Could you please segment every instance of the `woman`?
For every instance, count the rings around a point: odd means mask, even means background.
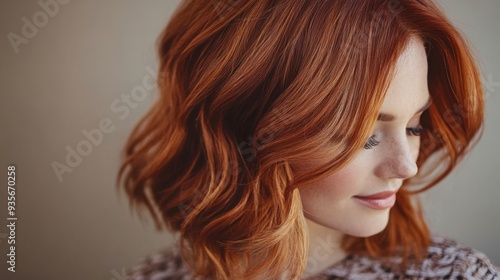
[[[132,279],[429,279],[472,277],[476,279],[493,279],[500,276],[499,269],[482,253],[446,238],[430,235],[420,209],[417,194],[432,187],[446,177],[473,145],[483,126],[483,98],[478,69],[464,39],[431,0],[411,1],[298,0],[288,1],[233,1],[183,1],[159,40],[161,97],[129,137],[119,178],[125,176],[125,188],[133,206],[146,206],[154,218],[158,229],[164,227],[179,234],[179,251],[162,251],[129,272]]]

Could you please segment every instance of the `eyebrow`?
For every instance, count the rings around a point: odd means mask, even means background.
[[[377,118],[377,121],[385,121],[383,122],[393,121],[395,118],[395,116],[390,114],[380,112]],[[432,103],[432,99],[429,95],[429,98],[425,105],[418,110],[415,114],[415,115],[424,111],[429,108]]]

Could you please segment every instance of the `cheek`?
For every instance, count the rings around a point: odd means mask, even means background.
[[[304,208],[312,210],[321,208],[326,203],[332,206],[332,202],[338,202],[356,195],[356,189],[359,170],[357,173],[355,168],[345,168],[340,171],[335,173],[320,181],[314,183],[299,190]]]

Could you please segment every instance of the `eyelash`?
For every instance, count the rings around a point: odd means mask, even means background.
[[[420,124],[414,127],[406,128],[406,132],[411,136],[421,136],[421,134],[425,132],[425,129]]]
[[[421,136],[421,134],[425,132],[425,129],[419,124],[418,126],[406,128],[406,131],[407,135],[412,136]],[[367,141],[364,146],[365,149],[371,149],[379,144],[381,142],[375,139],[375,135],[372,135]]]
[[[364,149],[369,149],[373,148],[373,147],[378,145],[380,142],[375,139],[375,135],[372,135],[364,145]]]

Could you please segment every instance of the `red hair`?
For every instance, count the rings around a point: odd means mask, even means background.
[[[160,98],[132,132],[125,149],[125,157],[118,175],[118,186],[124,176],[124,188],[133,207],[145,206],[153,216],[157,230],[164,225],[171,230],[180,232],[182,253],[195,275],[220,279],[277,279],[286,271],[292,279],[301,278],[307,255],[307,234],[298,188],[332,174],[351,160],[369,138],[393,74],[396,61],[412,36],[419,36],[425,43],[428,59],[428,86],[434,103],[422,116],[422,124],[430,132],[422,136],[418,167],[433,163],[431,156],[439,152],[443,157],[437,162],[446,166],[436,177],[421,170],[414,179],[425,186],[419,190],[410,190],[412,180],[407,180],[397,195],[396,205],[391,209],[388,226],[379,234],[364,238],[345,236],[342,247],[348,252],[383,257],[401,253],[404,259],[403,268],[411,257],[421,260],[429,241],[429,232],[414,194],[434,186],[450,173],[481,131],[483,120],[483,103],[480,79],[474,59],[464,38],[431,0],[313,1],[304,0],[284,1],[261,0],[255,1],[189,1],[183,2],[171,19],[158,41],[160,61],[159,78]],[[302,176],[295,176],[295,164],[310,158],[330,159],[323,167]]]

